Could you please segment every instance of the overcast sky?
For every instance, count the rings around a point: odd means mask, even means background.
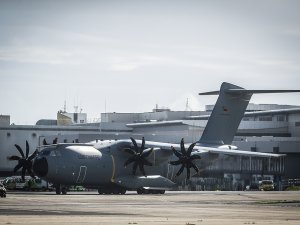
[[[139,0],[101,1],[26,1],[0,0],[0,114],[11,114],[11,122],[18,124],[34,124],[40,118],[56,118],[56,112],[62,108],[66,99],[68,111],[74,112],[74,105],[78,105],[91,119],[99,117],[101,112],[140,112],[151,111],[156,104],[176,110],[184,110],[187,97],[191,109],[196,110],[203,109],[205,104],[213,104],[217,97],[198,96],[198,92],[218,90],[223,81],[231,82],[242,87],[252,89],[300,89],[300,1],[280,0],[223,1],[202,0],[188,1]],[[259,95],[252,98],[251,102],[258,103],[291,104],[300,105],[300,93],[286,94]]]

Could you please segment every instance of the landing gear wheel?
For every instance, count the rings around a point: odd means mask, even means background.
[[[117,187],[107,188],[109,187],[105,187],[103,188],[98,188],[98,193],[101,195],[105,194],[106,195],[112,194],[115,195],[120,195],[118,194],[124,195],[126,193],[126,189],[125,188]]]
[[[137,194],[141,195],[141,194],[145,193],[143,192],[143,188],[139,188],[138,190],[137,188]]]
[[[143,193],[146,194],[150,194],[151,193],[149,189],[143,189]]]
[[[108,189],[104,189],[104,194],[108,194],[106,195],[111,194],[113,194],[111,193],[113,192]]]
[[[164,194],[165,192],[165,190],[158,190],[148,189],[141,188],[137,189],[137,194]]]
[[[56,185],[55,191],[56,189],[56,194],[59,195],[61,194],[61,189],[59,184],[57,187]]]
[[[120,192],[120,190],[116,189],[115,189],[111,192],[114,194],[119,194]]]
[[[62,192],[63,195],[66,195],[67,193],[67,188],[65,187],[63,187],[61,192]]]

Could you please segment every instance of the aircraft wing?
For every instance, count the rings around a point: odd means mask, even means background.
[[[206,147],[198,147],[198,151],[200,154],[204,152],[207,152],[213,154],[217,154],[221,155],[221,154],[225,155],[240,156],[244,156],[263,157],[273,157],[277,158],[278,157],[282,157],[286,155],[284,154],[277,154],[269,153],[255,152],[243,150],[235,150],[225,149]],[[197,152],[192,152],[195,154],[197,154]]]
[[[227,155],[245,156],[262,157],[282,157],[286,155],[284,154],[265,153],[259,152],[255,152],[239,149],[241,150],[231,149],[220,148],[214,147],[210,147],[198,146],[196,145],[192,154],[199,154],[200,156],[206,153],[217,154],[222,155],[220,154]],[[172,145],[175,149],[180,150],[180,145],[178,144],[163,143],[155,142],[148,142],[150,145],[155,146],[161,149],[161,152],[164,152],[165,156],[168,153],[172,152],[171,147]],[[185,147],[188,148],[190,144],[186,144]]]

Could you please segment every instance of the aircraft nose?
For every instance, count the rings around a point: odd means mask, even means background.
[[[40,177],[43,177],[47,175],[48,171],[48,163],[46,158],[42,157],[40,158],[41,157],[37,158],[36,158],[33,163],[33,169],[34,173]]]

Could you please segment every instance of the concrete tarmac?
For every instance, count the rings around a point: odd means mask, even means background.
[[[0,224],[41,224],[45,225],[62,224],[108,224],[112,225],[117,224],[152,224],[188,225],[223,224],[221,225],[244,224],[300,224],[300,192],[198,192],[170,192],[163,195],[138,195],[134,192],[130,192],[125,195],[99,195],[95,192],[75,192],[64,195],[56,195],[52,192],[37,192],[33,193],[21,192],[12,192],[8,193],[7,198],[0,198]]]

